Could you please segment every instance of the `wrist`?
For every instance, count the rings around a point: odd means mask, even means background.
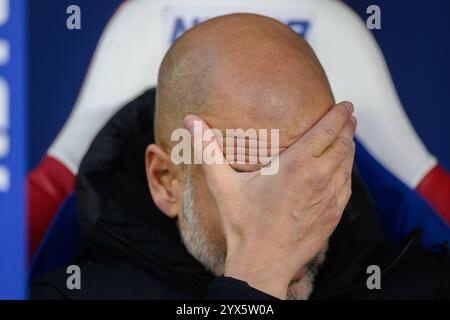
[[[253,255],[237,254],[232,256],[227,256],[224,276],[247,282],[252,287],[280,299],[285,299],[287,294],[287,288],[290,281],[289,277],[286,277],[286,272],[279,270],[273,263],[273,261],[266,261],[259,259]]]

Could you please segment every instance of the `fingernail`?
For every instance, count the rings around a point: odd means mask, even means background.
[[[354,109],[354,108],[353,104],[347,101],[343,103],[345,104],[344,105],[346,108],[350,113],[353,113]]]

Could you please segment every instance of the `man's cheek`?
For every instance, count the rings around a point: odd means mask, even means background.
[[[220,221],[219,212],[216,204],[212,196],[206,186],[206,182],[202,179],[197,179],[193,184],[193,194],[194,202],[196,210],[199,216],[199,221],[200,227],[204,230],[209,241],[211,241],[216,245],[224,249],[225,239],[222,231],[220,225]]]

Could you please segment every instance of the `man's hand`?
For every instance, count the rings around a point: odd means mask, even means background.
[[[351,176],[354,154],[354,145],[353,138],[356,126],[352,103],[344,102],[335,106],[298,140],[278,156],[280,161],[278,173],[272,176],[262,175],[257,172],[236,172],[227,162],[220,151],[221,164],[202,164],[205,174],[208,188],[217,204],[227,247],[225,275],[248,282],[253,287],[279,298],[286,298],[288,285],[295,273],[308,263],[324,245],[338,223],[351,194]],[[203,130],[209,129],[206,123],[196,116],[188,115],[184,121],[186,128],[193,132],[194,121],[202,121]],[[203,141],[203,151],[211,143],[218,149],[219,145],[214,137],[209,141]]]

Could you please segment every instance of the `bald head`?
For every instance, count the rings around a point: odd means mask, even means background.
[[[316,56],[308,44],[289,28],[277,21],[270,18],[251,14],[234,14],[215,18],[198,25],[181,36],[168,51],[161,65],[158,78],[157,105],[155,120],[155,132],[156,142],[167,151],[173,146],[169,138],[174,129],[183,127],[183,119],[188,114],[195,114],[201,117],[212,127],[224,131],[228,128],[280,129],[280,147],[288,146],[312,126],[334,103],[328,80]]]
[[[209,20],[199,25],[182,35],[169,50],[164,58],[159,71],[155,120],[156,145],[151,143],[146,150],[146,168],[147,178],[154,203],[170,218],[176,218],[182,239],[188,251],[199,261],[216,275],[224,274],[227,251],[227,245],[217,204],[217,196],[213,196],[208,185],[203,165],[177,165],[168,154],[178,142],[170,140],[174,129],[184,128],[183,119],[191,113],[205,120],[209,127],[221,130],[226,135],[227,129],[242,129],[246,131],[253,131],[278,129],[280,153],[294,142],[319,120],[334,103],[331,91],[325,74],[317,58],[307,43],[290,29],[277,21],[266,17],[249,14],[233,14]],[[312,272],[309,266],[307,273],[292,289],[295,297],[307,297],[312,287]],[[260,163],[229,163],[236,171],[256,171],[261,164]],[[258,157],[262,154],[258,144]],[[225,152],[228,160],[228,144]],[[264,138],[257,136],[258,143]],[[255,201],[250,196],[247,201]]]

